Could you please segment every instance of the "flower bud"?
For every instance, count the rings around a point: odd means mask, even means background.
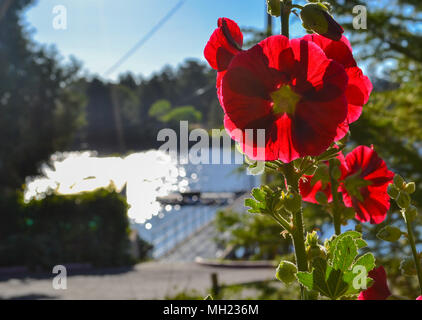
[[[278,17],[281,15],[281,0],[267,0],[267,11],[270,15]]]
[[[406,184],[404,188],[404,191],[408,193],[409,194],[413,194],[416,190],[416,186],[414,182],[410,182]]]
[[[343,210],[343,216],[346,220],[353,219],[356,215],[355,209],[351,207],[349,208],[350,207],[345,207]]]
[[[402,234],[401,230],[399,228],[390,226],[386,226],[377,233],[377,237],[382,240],[392,242],[399,240]]]
[[[328,199],[327,195],[323,192],[320,191],[316,193],[315,198],[318,203],[322,205],[324,205],[328,204]]]
[[[296,280],[295,276],[297,272],[297,268],[296,265],[288,261],[281,261],[277,269],[276,274],[276,278],[280,281],[287,285],[288,285]]]
[[[397,204],[400,208],[405,209],[409,207],[411,202],[411,199],[409,194],[403,191],[401,191],[398,196],[396,200]]]
[[[303,8],[300,13],[301,20],[302,20],[304,28],[324,36],[332,40],[336,41],[340,40],[344,31],[343,29],[334,19],[328,12],[328,8],[324,4],[320,3],[307,3]]]
[[[396,200],[399,194],[399,190],[397,188],[394,184],[390,184],[388,187],[387,192],[391,199],[392,199]]]
[[[319,237],[316,231],[314,231],[310,233],[309,232],[307,233],[305,242],[307,246],[316,246],[318,245]]]
[[[331,169],[331,173],[332,177],[336,180],[339,180],[341,177],[342,173],[339,167],[337,166],[336,166]]]
[[[417,209],[415,206],[411,205],[407,208],[406,209],[406,220],[410,221],[408,222],[413,222],[416,218],[418,214]]]
[[[402,190],[403,189],[405,185],[405,181],[400,175],[396,174],[393,179],[394,185],[400,190]]]
[[[306,175],[313,176],[318,168],[318,166],[313,166],[307,170],[304,174]]]
[[[311,261],[317,258],[325,258],[326,256],[325,248],[324,247],[320,245],[315,245],[317,246],[311,246],[307,247],[306,251],[308,260]]]
[[[400,269],[403,275],[408,276],[413,276],[417,274],[416,266],[415,265],[414,260],[410,258],[405,258],[407,259],[402,260],[400,264]]]
[[[290,193],[286,195],[284,202],[285,208],[290,212],[293,214],[298,212],[301,209],[302,205],[302,198],[299,193],[293,192],[295,193],[291,192]]]
[[[355,231],[360,232],[358,233],[362,233],[363,229],[363,228],[362,224],[358,224],[356,225],[355,226]]]

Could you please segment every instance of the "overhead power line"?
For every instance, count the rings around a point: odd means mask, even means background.
[[[187,0],[181,0],[157,23],[148,33],[144,36],[127,52],[113,65],[104,73],[105,78],[112,73],[118,68],[129,58],[147,42],[166,22],[182,7]]]

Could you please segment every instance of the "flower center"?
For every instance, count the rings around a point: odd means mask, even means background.
[[[350,196],[357,198],[359,201],[363,202],[364,200],[362,193],[362,189],[372,184],[372,182],[364,179],[360,176],[361,172],[359,170],[358,172],[348,177],[344,180],[344,185],[346,189]]]
[[[292,90],[289,85],[284,85],[275,91],[270,94],[271,98],[273,102],[273,112],[276,116],[284,113],[293,114],[295,111],[296,106],[300,99],[302,98]]]

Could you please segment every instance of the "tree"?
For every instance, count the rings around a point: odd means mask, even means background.
[[[74,59],[67,65],[62,64],[56,51],[39,46],[31,41],[27,32],[19,18],[23,9],[33,2],[29,0],[8,1],[9,6],[3,13],[0,22],[0,102],[2,109],[0,120],[0,134],[2,138],[0,150],[0,188],[3,192],[20,187],[27,176],[36,174],[40,164],[48,159],[53,152],[65,149],[72,140],[75,129],[83,124],[83,97],[77,90],[78,84],[77,77],[80,66]]]

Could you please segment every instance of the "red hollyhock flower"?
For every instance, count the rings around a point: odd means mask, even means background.
[[[220,72],[227,70],[230,63],[234,56],[240,52],[243,44],[243,35],[238,25],[233,21],[227,18],[220,18],[218,21],[218,28],[213,33],[204,50],[204,55],[212,68]]]
[[[345,121],[347,114],[347,104],[345,93],[348,79],[345,70],[339,63],[327,58],[323,51],[313,43],[302,39],[290,40],[283,36],[270,37],[247,51],[239,51],[240,42],[230,41],[236,38],[240,39],[236,25],[227,19],[220,19],[219,26],[206,46],[205,55],[211,66],[219,71],[217,82],[219,99],[225,112],[225,127],[234,139],[238,141],[248,156],[258,160],[280,160],[287,162],[308,155],[319,155],[334,141],[338,128]],[[265,143],[260,147],[256,140],[247,135],[247,129],[265,129]],[[223,33],[225,21],[227,27]]]
[[[250,158],[260,160],[280,160],[288,162],[304,156],[315,156],[320,154],[334,141],[341,139],[348,132],[348,124],[356,120],[360,115],[363,104],[367,102],[372,86],[368,78],[364,77],[354,61],[350,45],[344,36],[340,41],[334,41],[314,35],[292,40],[282,36],[270,37],[247,51],[242,51],[243,37],[239,28],[235,22],[226,18],[221,18],[204,51],[205,56],[211,66],[218,71],[217,82],[218,97],[225,113],[225,128],[238,143]],[[258,143],[257,139],[248,135],[247,129],[264,129],[266,139],[262,145]]]
[[[342,175],[340,179],[340,186],[338,191],[342,193],[344,202],[347,207],[353,207],[356,211],[356,219],[362,222],[369,222],[373,224],[378,224],[384,221],[390,206],[390,199],[387,193],[388,185],[393,181],[394,173],[387,168],[385,161],[379,157],[373,147],[359,146],[344,158],[342,154],[338,157],[341,163],[341,167]],[[332,201],[331,186],[327,181],[324,185],[320,182],[312,181],[313,177],[310,176],[300,182],[300,190],[304,201],[317,203],[315,196],[317,192],[321,191],[326,193],[330,202]]]
[[[381,266],[376,268],[369,272],[369,277],[371,277],[374,281],[373,285],[368,289],[361,292],[357,300],[386,300],[390,295],[391,297],[391,292],[388,286],[387,281],[387,276],[384,268]]]
[[[362,108],[368,101],[373,88],[373,86],[369,78],[363,74],[362,70],[358,67],[353,55],[352,48],[349,41],[343,35],[339,41],[333,41],[321,35],[312,34],[304,37],[304,39],[311,41],[318,45],[324,52],[328,58],[336,61],[342,65],[345,69],[349,78],[348,85],[346,92],[346,96],[348,104],[348,115],[346,120],[339,129],[336,141],[344,137],[349,130],[349,124],[355,122],[360,116],[362,112]]]

